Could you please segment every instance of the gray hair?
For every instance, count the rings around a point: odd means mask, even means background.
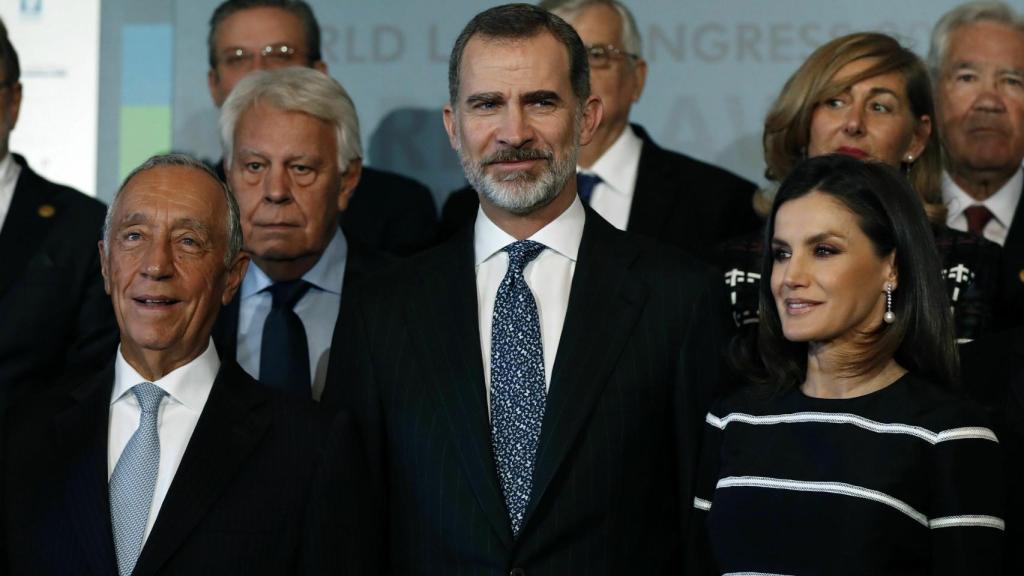
[[[982,22],[991,22],[1003,24],[1024,35],[1024,19],[1011,7],[1003,2],[995,1],[976,1],[963,4],[951,10],[942,16],[932,31],[927,62],[933,81],[937,82],[940,78],[941,70],[947,56],[949,36],[958,28]]]
[[[284,111],[304,113],[333,125],[336,129],[339,170],[345,170],[350,161],[362,158],[363,152],[360,135],[359,123],[354,104],[345,89],[331,77],[312,68],[290,67],[281,69],[253,72],[238,82],[222,107],[220,118],[220,132],[225,168],[229,169],[233,159],[235,130],[239,119],[243,113],[258,103],[265,103]]]
[[[242,245],[242,235],[239,208],[237,202],[224,183],[209,166],[189,155],[178,153],[163,154],[153,156],[129,173],[117,191],[106,212],[103,228],[104,251],[109,257],[110,235],[113,224],[113,216],[118,206],[122,193],[133,178],[142,173],[158,167],[181,167],[196,170],[205,174],[216,183],[218,188],[223,194],[227,207],[227,215],[226,230],[228,241],[224,259],[225,266],[230,266],[240,252]]]
[[[562,18],[572,25],[585,9],[598,5],[603,5],[613,8],[619,13],[622,23],[621,37],[625,51],[642,59],[642,39],[635,19],[630,10],[623,4],[616,0],[542,0],[538,5]],[[634,59],[627,59],[632,65]]]

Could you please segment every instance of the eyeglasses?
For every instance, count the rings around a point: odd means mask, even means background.
[[[265,68],[275,68],[288,66],[296,64],[299,59],[299,52],[292,46],[285,44],[273,44],[264,47],[256,53],[242,47],[231,48],[221,53],[220,60],[225,67],[237,69],[252,69],[257,53],[264,62]]]
[[[586,47],[590,67],[599,69],[610,67],[612,60],[624,58],[635,60],[640,57],[635,54],[629,53],[621,49],[609,44],[610,45],[592,45]]]

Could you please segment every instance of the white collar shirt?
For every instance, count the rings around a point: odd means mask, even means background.
[[[538,309],[544,358],[545,389],[550,386],[552,370],[568,305],[570,291],[585,221],[585,211],[578,196],[567,210],[529,238],[547,247],[524,268],[524,277],[534,296]],[[479,330],[486,391],[489,410],[490,386],[491,330],[493,312],[498,289],[508,269],[508,254],[501,249],[517,240],[496,226],[479,208],[475,226],[474,240]]]
[[[160,442],[160,459],[157,479],[143,542],[148,538],[183,456],[210,394],[220,366],[220,360],[211,338],[204,352],[190,362],[176,369],[152,383],[167,393],[160,403],[157,423]],[[114,385],[111,397],[108,443],[108,481],[123,451],[140,424],[141,412],[136,396],[130,390],[137,384],[149,381],[143,377],[125,360],[119,347],[115,363]]]
[[[983,205],[992,212],[993,217],[982,230],[984,237],[1001,245],[1005,243],[1024,185],[1024,170],[1020,169],[996,192],[980,203],[973,198],[958,185],[947,172],[943,173],[942,183],[943,199],[947,207],[947,225],[951,228],[967,232],[968,226],[964,210],[973,205]]]
[[[618,229],[625,230],[628,225],[637,178],[643,143],[628,124],[620,135],[608,150],[589,168],[581,171],[594,174],[601,178],[601,182],[594,187],[589,203],[590,207]]]
[[[339,227],[318,261],[302,278],[313,286],[296,304],[293,310],[302,322],[306,333],[309,356],[312,398],[319,399],[323,391],[333,335],[340,307],[342,285],[347,263],[348,245],[345,237]],[[272,294],[267,290],[274,282],[259,267],[251,262],[241,287],[236,351],[238,364],[255,379],[259,380],[263,327],[272,306]]]
[[[0,161],[0,230],[2,230],[4,224],[12,201],[17,182],[21,172],[21,166],[13,159],[13,155],[9,153]]]

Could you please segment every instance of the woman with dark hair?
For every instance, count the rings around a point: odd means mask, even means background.
[[[945,224],[946,209],[942,202],[940,145],[932,121],[935,113],[928,73],[922,60],[892,37],[879,33],[855,33],[834,39],[815,50],[786,83],[765,119],[763,139],[767,178],[776,182],[783,180],[802,159],[830,153],[843,153],[859,159],[875,160],[902,170],[928,215],[942,262],[947,294],[954,311],[956,337],[969,340],[987,331],[991,323],[1001,247],[970,234],[949,229]],[[761,244],[760,234],[727,241],[720,250],[720,267],[724,270],[736,325],[756,324]],[[762,213],[768,208],[770,191],[762,191],[757,203]]]
[[[952,324],[931,229],[920,201],[900,173],[878,162],[864,162],[840,155],[825,155],[798,164],[779,188],[769,214],[762,273],[759,295],[762,316],[756,341],[740,360],[752,383],[716,404],[706,417],[706,443],[694,504],[705,549],[713,553],[706,566],[720,573],[818,574],[994,574],[999,572],[1003,527],[999,445],[980,411],[949,391],[957,376],[958,362]]]

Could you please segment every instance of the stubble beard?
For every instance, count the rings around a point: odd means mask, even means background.
[[[571,146],[565,149],[560,161],[552,151],[530,148],[512,148],[501,150],[476,162],[460,147],[458,152],[460,161],[469,184],[490,203],[498,208],[517,215],[527,215],[551,203],[564,188],[569,178],[575,175],[579,136],[577,130]],[[536,178],[527,170],[510,172],[497,180],[484,170],[491,163],[500,162],[534,160],[540,159],[549,163]]]

